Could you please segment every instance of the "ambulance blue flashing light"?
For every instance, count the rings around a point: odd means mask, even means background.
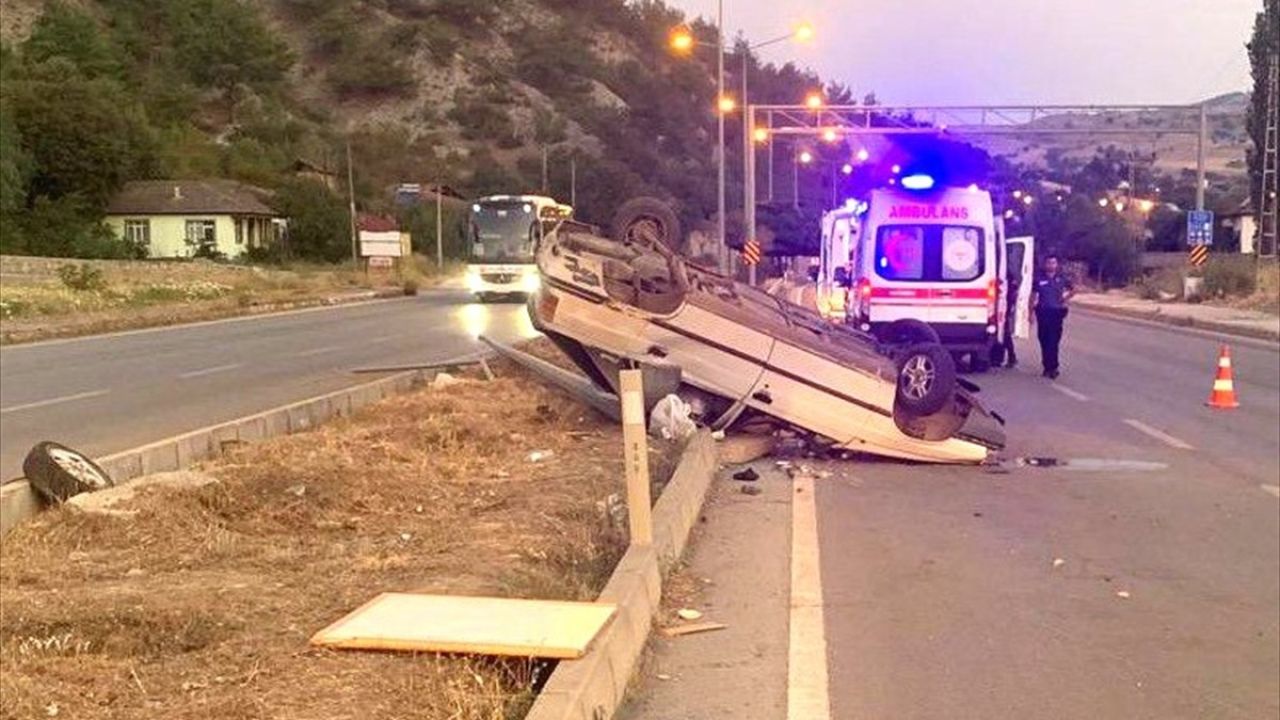
[[[903,177],[901,180],[902,187],[911,190],[928,190],[934,187],[935,181],[932,176],[921,174],[914,174]]]

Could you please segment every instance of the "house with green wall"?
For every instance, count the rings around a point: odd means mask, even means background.
[[[128,183],[108,202],[105,221],[120,238],[148,249],[151,258],[180,258],[217,253],[228,258],[238,257],[252,248],[263,247],[279,242],[286,228],[285,219],[266,203],[270,193],[259,188],[230,180],[147,180]]]

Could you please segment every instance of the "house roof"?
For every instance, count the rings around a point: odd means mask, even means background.
[[[260,188],[230,180],[151,180],[129,182],[108,202],[107,215],[146,215],[169,214],[191,215],[202,214],[225,214],[275,216],[280,214],[264,203],[271,193]]]
[[[369,232],[394,232],[399,230],[398,222],[393,218],[384,216],[360,214],[357,218],[357,226],[359,230]]]

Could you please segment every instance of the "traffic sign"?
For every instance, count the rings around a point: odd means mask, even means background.
[[[742,247],[741,254],[743,262],[748,265],[753,266],[759,264],[761,257],[761,249],[758,241],[752,240],[747,240]]]
[[[1214,212],[1206,210],[1193,210],[1188,212],[1187,219],[1187,241],[1189,246],[1213,245]]]
[[[1209,250],[1208,245],[1200,244],[1192,247],[1189,253],[1189,261],[1192,266],[1197,267],[1203,266],[1207,261]]]

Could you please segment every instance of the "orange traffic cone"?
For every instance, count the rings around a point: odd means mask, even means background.
[[[1229,347],[1223,344],[1220,351],[1217,373],[1207,405],[1212,408],[1221,409],[1228,409],[1240,407],[1234,390],[1233,377]]]

